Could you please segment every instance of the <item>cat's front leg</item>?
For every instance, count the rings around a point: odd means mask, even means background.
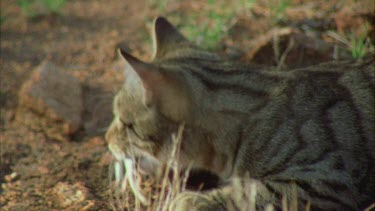
[[[256,189],[256,183],[250,183],[247,179],[246,181],[237,178],[232,180],[232,181],[221,187],[210,190],[209,191],[201,192],[186,191],[181,193],[174,199],[169,208],[169,210],[184,211],[226,211],[243,210],[247,210],[251,209],[250,204],[251,196],[251,189]],[[253,198],[255,203],[255,194]],[[254,184],[252,188],[250,184]],[[255,204],[254,204],[253,211],[255,208]]]
[[[199,192],[186,191],[181,193],[174,199],[169,207],[169,210],[178,211],[228,211],[227,206],[225,203],[226,200],[222,197],[221,200],[217,200],[215,196],[215,192],[210,191],[205,193]]]
[[[223,211],[246,210],[255,210],[258,208],[264,209],[268,205],[276,201],[273,195],[267,191],[263,184],[257,180],[236,178],[231,180],[229,183],[219,188],[204,192],[198,192],[186,191],[181,193],[174,199],[169,207],[169,210],[184,211]]]

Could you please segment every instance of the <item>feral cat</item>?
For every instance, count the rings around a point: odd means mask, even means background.
[[[177,131],[180,125],[184,124],[183,136],[180,148],[179,164],[209,171],[218,176],[223,182],[222,187],[204,192],[182,192],[171,205],[170,210],[223,210],[240,209],[232,197],[233,193],[240,191],[231,181],[235,178],[240,180],[248,178],[257,187],[256,208],[264,208],[269,202],[280,208],[283,195],[290,202],[293,191],[298,197],[298,206],[301,210],[309,203],[312,210],[360,210],[375,201],[375,149],[374,132],[375,128],[374,89],[374,60],[370,58],[358,63],[348,61],[329,63],[287,71],[262,71],[254,69],[247,65],[227,61],[216,54],[201,49],[188,41],[164,18],[156,18],[154,24],[153,37],[156,50],[150,63],[143,62],[124,51],[120,52],[128,65],[125,70],[125,80],[123,86],[114,99],[114,119],[106,135],[110,150],[117,159],[128,157],[137,158],[141,167],[150,171],[160,164],[165,163],[172,146],[171,134]]]

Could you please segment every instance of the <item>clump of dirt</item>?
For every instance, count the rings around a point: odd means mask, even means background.
[[[146,60],[151,56],[150,50],[148,26],[149,20],[161,14],[168,18],[175,16],[183,10],[187,16],[193,16],[200,11],[195,2],[172,2],[167,9],[148,5],[146,1],[129,1],[117,0],[111,1],[91,0],[67,1],[61,11],[61,15],[41,17],[36,20],[30,20],[22,12],[16,0],[1,2],[1,17],[0,128],[0,207],[5,210],[48,210],[53,209],[112,210],[109,169],[111,159],[103,135],[112,117],[112,98],[121,85],[123,64],[117,58],[116,50],[119,46],[128,48],[136,55]],[[344,35],[350,32],[363,36],[374,41],[374,5],[372,0],[354,1],[344,5],[338,3],[343,1],[315,1],[304,5],[298,0],[293,0],[291,6],[285,10],[283,19],[276,21],[268,4],[261,1],[255,4],[248,13],[233,17],[234,23],[218,46],[219,51],[230,58],[258,64],[283,68],[308,65],[326,61],[351,57],[350,40]],[[22,84],[30,78],[32,70],[44,60],[50,61],[78,80],[82,87],[82,100],[83,106],[80,127],[73,135],[66,133],[61,136],[64,127],[58,126],[59,122],[46,117],[43,113],[24,108],[18,100],[18,95]]]

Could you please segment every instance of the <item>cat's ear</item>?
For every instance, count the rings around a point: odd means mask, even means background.
[[[127,91],[127,93],[131,93],[135,98],[142,98],[142,99],[145,105],[146,104],[150,103],[151,97],[150,93],[149,88],[145,82],[146,81],[141,78],[146,73],[147,67],[148,69],[147,64],[141,61],[125,51],[119,48],[118,53],[125,61],[124,76],[124,82],[123,86]]]
[[[162,17],[157,17],[154,21],[152,35],[153,33],[153,44],[154,50],[153,59],[156,59],[164,57],[168,52],[173,51],[182,47],[183,46],[190,45],[190,42],[172,25],[169,21]]]
[[[188,111],[190,101],[187,96],[187,92],[184,86],[177,78],[170,75],[167,75],[151,64],[146,63],[136,58],[125,51],[120,49],[119,51],[121,55],[125,60],[127,64],[124,75],[125,77],[124,88],[134,95],[141,97],[144,101],[145,105],[156,105],[164,115],[176,121],[183,121]]]

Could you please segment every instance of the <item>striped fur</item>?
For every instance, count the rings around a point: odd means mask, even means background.
[[[192,164],[193,168],[206,169],[218,175],[228,185],[206,193],[185,193],[178,197],[171,209],[184,210],[199,210],[236,209],[239,203],[232,198],[233,186],[230,181],[234,178],[254,181],[257,185],[256,207],[260,208],[272,203],[280,207],[280,200],[284,196],[291,202],[294,190],[298,196],[300,210],[309,202],[313,210],[354,210],[363,209],[375,200],[375,142],[374,59],[370,58],[358,63],[352,62],[334,62],[289,71],[259,70],[248,65],[229,62],[215,54],[202,50],[188,42],[178,31],[163,18],[156,18],[154,26],[154,42],[156,47],[153,62],[145,63],[122,51],[121,53],[129,65],[125,71],[125,84],[114,99],[115,118],[106,135],[109,146],[113,154],[121,152],[136,157],[150,156],[162,163],[166,162],[168,151],[172,148],[170,134],[176,130],[180,124],[185,123],[185,128],[181,146],[180,162],[183,167]]]

